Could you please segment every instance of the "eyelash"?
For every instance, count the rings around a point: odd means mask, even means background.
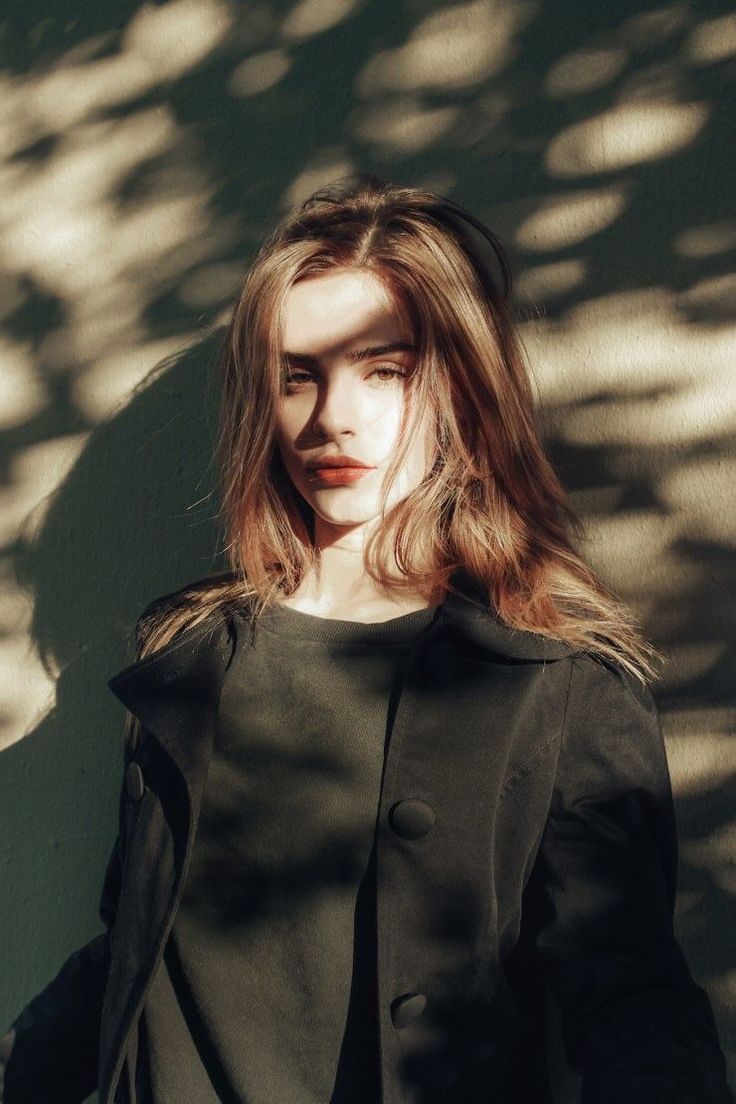
[[[408,374],[405,370],[399,369],[391,365],[380,365],[371,372],[372,375],[377,372],[390,372],[393,378],[405,378]],[[284,381],[287,386],[299,386],[299,384],[307,381],[294,380],[294,377],[298,375],[310,375],[306,370],[299,370],[284,376]],[[389,383],[389,380],[383,380],[384,383]]]

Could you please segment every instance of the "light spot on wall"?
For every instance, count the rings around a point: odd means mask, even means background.
[[[736,301],[736,273],[729,272],[709,278],[703,279],[681,293],[677,303],[683,313],[703,317],[709,316],[713,325],[722,317],[730,322],[733,318]],[[736,334],[732,325],[729,332],[732,340],[736,341]]]
[[[673,790],[678,797],[696,795],[704,789],[724,782],[730,773],[730,765],[733,737],[729,731],[728,719],[721,709],[686,710],[676,718],[668,718],[665,730],[669,766],[672,777]],[[696,674],[718,659],[723,650],[722,645],[699,645],[688,649],[688,669]]]
[[[48,402],[48,393],[45,383],[35,370],[33,356],[30,347],[5,337],[0,337],[0,363],[2,367],[0,374],[0,429],[7,430],[31,420],[44,410]]]
[[[684,53],[686,58],[692,62],[700,65],[717,62],[736,54],[736,14],[727,14],[720,17],[703,22],[693,31],[685,47]]]
[[[119,53],[82,65],[55,68],[31,82],[20,80],[19,85],[26,100],[24,114],[39,132],[62,132],[104,109],[120,105],[145,95],[156,82],[155,72],[147,61],[135,53]]]
[[[124,405],[137,385],[168,357],[173,357],[198,337],[196,331],[188,333],[178,333],[172,338],[155,341],[142,341],[115,352],[115,342],[109,342],[110,352],[97,357],[87,369],[78,373],[71,386],[71,392],[77,407],[92,422],[102,422],[117,407]]]
[[[568,294],[583,284],[587,273],[587,264],[583,258],[578,258],[535,266],[523,270],[517,277],[515,288],[515,296],[519,301],[532,302],[540,299],[548,303],[561,296]]]
[[[134,351],[147,345],[146,327],[141,316],[153,294],[169,279],[176,280],[223,247],[231,231],[226,220],[210,226],[206,205],[210,184],[190,142],[179,130],[168,108],[154,105],[120,118],[80,123],[65,133],[41,165],[26,163],[22,171],[12,172],[12,189],[7,174],[0,175],[0,186],[7,190],[0,216],[0,260],[6,272],[30,275],[35,285],[64,305],[65,325],[43,336],[36,350],[48,369],[79,375],[75,385],[82,409],[100,416],[100,388],[84,400],[85,373],[93,380],[96,360],[105,363],[112,349]],[[156,159],[157,172],[149,172],[147,192],[139,202],[120,203],[115,193],[142,163]],[[14,88],[18,118],[35,107],[33,95],[24,100],[22,85]]]
[[[144,4],[127,24],[122,37],[123,49],[151,67],[157,79],[174,79],[194,68],[223,40],[237,17],[237,7],[225,0],[169,0],[166,4]]]
[[[693,389],[688,400],[695,403],[701,386],[708,394],[716,394],[733,379],[734,326],[697,325],[688,321],[681,312],[682,297],[665,288],[652,287],[606,295],[576,303],[559,319],[553,321],[537,318],[522,324],[522,332],[545,402],[579,403],[601,392],[619,402],[630,396],[638,401],[647,404],[647,394],[659,389],[663,399],[682,388]],[[664,419],[665,430],[659,430],[659,414],[653,422],[650,416],[645,439],[651,431],[657,438],[671,432],[673,439],[683,439],[674,420]],[[571,431],[575,423],[572,410],[566,424]],[[688,424],[692,433],[698,419]],[[601,425],[602,441],[606,431]]]
[[[369,109],[358,109],[352,116],[352,128],[356,137],[374,147],[376,151],[381,151],[407,154],[419,152],[447,134],[461,114],[459,106],[428,107],[417,98],[407,96],[388,101],[382,105]]]
[[[516,244],[525,250],[544,251],[553,251],[566,248],[587,239],[609,226],[622,215],[628,205],[631,189],[625,183],[614,187],[569,192],[564,195],[542,199],[534,212],[520,222],[514,238]]]
[[[345,150],[341,146],[333,149],[324,149],[314,163],[306,166],[296,174],[291,184],[282,198],[281,205],[282,211],[304,200],[320,187],[339,177],[348,174],[355,169]]]
[[[40,663],[31,637],[32,602],[28,595],[18,590],[10,559],[0,560],[0,667],[3,677],[0,687],[0,716],[3,722],[0,734],[0,749],[7,747],[35,729],[53,708],[58,670],[53,664],[49,671]],[[73,466],[86,444],[89,434],[83,433],[56,437],[16,451],[5,471],[0,491],[0,540],[6,548],[32,541],[53,501],[54,492]]]
[[[710,106],[705,102],[669,103],[664,101],[657,103],[638,102],[621,104],[564,130],[550,142],[544,158],[546,169],[554,176],[565,178],[611,171],[668,157],[692,144],[704,127],[710,114]]]
[[[707,982],[709,995],[722,1006],[727,1015],[731,1010],[736,1011],[736,969],[722,971],[718,974],[714,974],[709,977]],[[725,1033],[722,1026],[720,1032],[722,1037]],[[732,876],[731,882],[735,881]]]
[[[692,864],[704,870],[709,870],[714,880],[726,893],[736,896],[736,865],[733,860],[736,849],[736,821],[732,821],[714,829],[706,840],[700,839],[690,839],[682,843],[681,848],[682,857]],[[736,981],[735,970],[731,974],[731,981]],[[733,995],[731,995],[731,1002],[736,1005]]]
[[[95,254],[95,242],[100,243],[115,226],[110,226],[109,196],[121,179],[145,158],[164,153],[174,141],[174,127],[167,111],[149,107],[127,118],[79,126],[62,138],[42,167],[27,165],[24,180],[17,180],[1,217],[4,223],[3,238],[0,248],[11,267],[38,267],[62,280],[67,291],[98,278],[90,273],[89,246]]]
[[[689,531],[700,538],[725,543],[736,549],[736,511],[734,507],[734,488],[736,484],[736,456],[701,457],[685,460],[658,479],[658,494],[672,511],[687,511],[689,516]],[[736,431],[736,410],[723,398],[729,394],[726,382],[721,390],[719,406],[724,410],[724,422],[730,428]]]
[[[561,57],[547,72],[543,85],[545,93],[552,99],[590,92],[605,87],[625,68],[629,53],[617,46],[597,49],[591,48],[577,50]]]
[[[630,596],[643,616],[647,617],[655,600],[680,586],[685,588],[695,575],[694,568],[679,562],[672,549],[673,542],[680,533],[682,520],[674,517],[664,517],[660,511],[639,509],[627,511],[619,508],[615,516],[597,516],[587,519],[587,539],[583,552],[615,592]],[[632,573],[635,564],[635,578]]]
[[[30,540],[42,522],[54,491],[63,480],[78,458],[88,439],[87,432],[56,437],[17,450],[12,459],[4,482],[0,490],[0,541],[7,546],[21,534],[24,540]],[[35,503],[33,510],[28,512],[28,503]]]
[[[244,60],[233,70],[228,83],[228,89],[234,96],[245,97],[253,96],[273,88],[287,73],[291,67],[292,61],[284,49],[278,48],[260,53]]]
[[[475,0],[470,3],[460,4],[434,12],[415,26],[404,45],[376,53],[358,75],[354,86],[358,96],[369,97],[388,92],[406,92],[433,89],[461,89],[477,84],[502,70],[517,53],[515,37],[537,11],[537,4],[515,2],[506,4],[492,0]]]
[[[3,81],[3,128],[13,133],[18,144],[56,132],[60,132],[89,117],[98,117],[104,109],[127,103],[190,71],[204,60],[221,41],[231,25],[231,9],[221,0],[174,0],[161,6],[146,5],[137,11],[122,32],[119,51],[87,61],[80,61],[78,52],[73,63],[58,62],[46,70],[28,76],[12,77],[5,75]]]
[[[345,21],[364,5],[359,0],[303,0],[295,5],[282,22],[280,30],[281,36],[288,41],[305,39],[330,29]]]
[[[732,374],[713,370],[689,387],[679,387],[670,395],[664,394],[642,395],[633,402],[606,396],[600,402],[592,401],[570,412],[565,425],[565,439],[579,444],[598,442],[619,446],[627,446],[662,443],[691,442],[734,427],[734,410],[723,402],[724,388],[727,393]]]
[[[675,235],[672,244],[673,253],[685,257],[707,257],[716,255],[736,248],[736,219],[726,219],[687,228]]]

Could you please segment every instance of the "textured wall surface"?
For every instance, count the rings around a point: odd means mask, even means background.
[[[0,24],[0,317],[3,543],[0,582],[0,853],[3,948],[0,1021],[7,1023],[75,948],[98,931],[97,900],[115,825],[123,717],[105,682],[128,659],[127,636],[143,603],[219,566],[221,553],[211,460],[215,403],[211,364],[225,310],[266,227],[286,206],[337,175],[359,167],[447,193],[485,220],[508,245],[518,277],[516,301],[549,448],[588,528],[587,556],[607,583],[630,601],[669,661],[656,689],[670,760],[682,841],[678,928],[694,973],[711,995],[731,1067],[736,1070],[736,940],[734,924],[734,563],[736,219],[733,207],[736,16],[727,2],[651,4],[473,0],[469,3],[309,0],[293,3],[202,0],[84,5],[49,0],[25,5]]]

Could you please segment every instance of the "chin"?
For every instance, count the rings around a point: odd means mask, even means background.
[[[315,515],[328,524],[343,526],[355,526],[364,524],[378,517],[379,512],[377,507],[350,508],[346,503],[344,510],[334,510],[319,508],[316,504],[310,503]]]
[[[342,515],[326,514],[319,511],[318,515],[322,521],[328,524],[336,526],[359,526],[371,521],[379,515],[375,514],[350,514]]]

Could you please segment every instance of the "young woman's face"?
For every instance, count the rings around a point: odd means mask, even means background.
[[[408,385],[404,378],[416,363],[412,334],[401,319],[391,292],[374,274],[362,270],[342,269],[299,281],[288,292],[285,306],[282,353],[286,381],[277,412],[277,442],[286,470],[300,493],[313,509],[317,526],[320,519],[330,526],[353,527],[378,517],[383,478],[399,444],[403,420],[408,417]],[[388,507],[405,496],[421,481],[434,460],[434,421],[427,409],[387,500]],[[316,470],[310,466],[316,461],[347,456],[369,466],[361,469],[339,468]]]

